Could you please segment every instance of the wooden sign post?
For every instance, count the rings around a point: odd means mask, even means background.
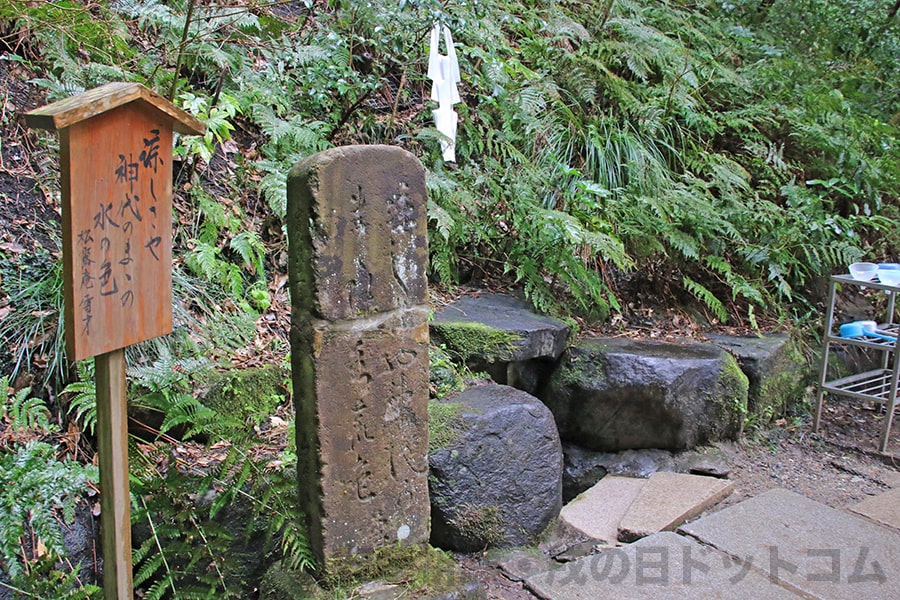
[[[125,347],[172,332],[171,245],[172,239],[172,157],[173,131],[192,136],[204,133],[204,124],[138,83],[111,83],[26,113],[28,126],[59,131],[63,245],[66,349],[72,361],[96,356],[97,435],[100,472],[102,545],[104,560],[104,590],[106,600],[132,599],[131,529],[128,477]]]

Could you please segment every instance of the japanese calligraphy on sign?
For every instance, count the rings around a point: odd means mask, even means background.
[[[63,152],[62,159],[68,162],[68,177],[63,177],[63,185],[69,188],[69,202],[64,207],[64,246],[71,249],[65,259],[67,313],[66,333],[69,353],[78,360],[169,333],[172,327],[171,308],[171,125],[138,105],[127,105],[93,118],[88,122],[74,124],[66,130],[69,152]]]
[[[112,82],[28,112],[25,116],[28,126],[60,132],[60,172],[62,213],[66,343],[69,359],[78,360],[102,354],[168,333],[172,330],[171,247],[172,145],[174,132],[187,135],[201,135],[206,127],[197,119],[137,82]]]

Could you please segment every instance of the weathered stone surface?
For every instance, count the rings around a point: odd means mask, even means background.
[[[618,542],[619,526],[622,519],[649,480],[638,478],[614,476],[608,476],[564,506],[560,514],[560,520],[584,534],[591,539],[614,544]]]
[[[465,296],[436,312],[431,327],[436,342],[444,344],[448,350],[463,360],[489,371],[498,383],[507,383],[506,364],[534,359],[557,359],[565,348],[569,331],[568,325],[553,318],[537,314],[529,304],[513,296],[502,294],[483,293],[476,296]]]
[[[900,534],[893,530],[870,522],[849,512],[832,508],[784,489],[774,489],[679,527],[679,531],[740,560],[750,571],[757,571],[808,598],[844,599],[849,600],[893,598],[897,596],[897,583],[900,571]]]
[[[759,337],[755,336],[732,336],[721,334],[708,334],[708,340],[733,354],[749,381],[748,402],[748,412],[756,417],[760,425],[764,425],[776,417],[783,415],[787,410],[800,403],[804,396],[803,391],[805,386],[812,382],[813,374],[803,357],[788,334],[771,334]]]
[[[589,449],[610,451],[645,448],[686,449],[715,440],[733,438],[739,433],[747,400],[748,381],[729,353],[713,345],[696,343],[674,344],[618,338],[604,338],[584,341],[567,349],[541,397],[554,414],[562,439]]]
[[[298,163],[289,173],[287,226],[291,244],[289,262],[293,308],[314,311],[314,316],[329,320],[351,319],[427,302],[425,269],[428,255],[427,238],[426,193],[423,166],[413,155],[398,147],[375,145],[338,147],[315,154]]]
[[[568,502],[595,485],[607,475],[608,471],[602,458],[609,453],[599,453],[587,450],[572,444],[563,444],[564,465],[563,480],[563,501]]]
[[[532,548],[527,549],[517,548],[506,548],[489,551],[484,563],[499,569],[512,581],[522,581],[534,575],[548,571],[559,566],[557,562]]]
[[[850,511],[866,517],[875,522],[900,531],[900,488],[895,488],[864,500],[849,507]]]
[[[631,542],[660,531],[671,531],[689,519],[693,518],[730,495],[734,487],[734,482],[715,478],[688,474],[665,472],[656,472],[649,478],[623,516],[619,524],[618,539],[624,542]]]
[[[561,506],[562,453],[557,431],[551,413],[540,401],[526,393],[507,386],[486,385],[471,388],[440,403],[454,403],[460,409],[454,421],[457,430],[444,447],[433,449],[429,455],[432,510],[432,543],[442,548],[469,551],[479,550],[491,546],[515,546],[531,544],[559,513]]]
[[[332,149],[305,159],[291,171],[288,187],[289,278],[292,301],[291,348],[301,506],[307,516],[310,545],[322,570],[333,575],[369,559],[374,550],[387,546],[424,544],[429,538],[429,507],[427,481],[428,319],[425,269],[427,254],[424,170],[415,157],[401,149],[384,146],[356,146]]]
[[[531,577],[526,582],[528,587],[544,600],[699,600],[728,599],[783,600],[805,597],[795,594],[756,571],[748,569],[745,562],[673,533],[662,532],[621,548],[615,548],[569,563],[562,568]]]
[[[302,395],[297,417],[299,457],[307,458],[300,466],[301,492],[310,521],[313,547],[321,547],[324,560],[354,557],[393,542],[418,543],[428,540],[427,441],[428,344],[427,309],[408,309],[373,318],[334,324],[320,321],[315,324],[310,354],[291,352],[296,382],[299,373],[301,387],[294,392]]]

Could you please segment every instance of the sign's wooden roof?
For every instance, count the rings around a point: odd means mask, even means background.
[[[173,130],[184,135],[202,135],[207,128],[199,120],[141,84],[132,82],[112,82],[65,99],[61,100],[31,111],[25,114],[26,122],[30,127],[50,130],[59,130],[135,101],[143,101],[171,118]]]

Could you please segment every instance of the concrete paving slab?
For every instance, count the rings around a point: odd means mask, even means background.
[[[782,585],[801,592],[809,597],[833,600],[872,600],[898,598],[900,578],[900,534],[845,511],[834,509],[787,490],[775,489],[683,526],[678,530],[748,563]]]
[[[896,488],[869,498],[847,508],[853,512],[859,514],[885,526],[900,530],[900,488]]]
[[[616,544],[621,519],[637,497],[640,491],[649,480],[647,479],[616,476],[606,476],[593,486],[575,498],[562,509],[559,518],[568,525],[585,534],[588,538]]]
[[[711,477],[678,473],[656,472],[648,480],[623,516],[618,528],[618,540],[625,542],[631,542],[656,532],[672,530],[728,496],[734,488],[734,482]]]
[[[526,580],[527,587],[544,600],[686,600],[737,598],[748,600],[785,600],[799,596],[771,582],[766,577],[723,553],[702,545],[691,539],[669,532],[663,532],[646,537],[631,545],[612,549],[568,564],[560,569],[534,576]]]

